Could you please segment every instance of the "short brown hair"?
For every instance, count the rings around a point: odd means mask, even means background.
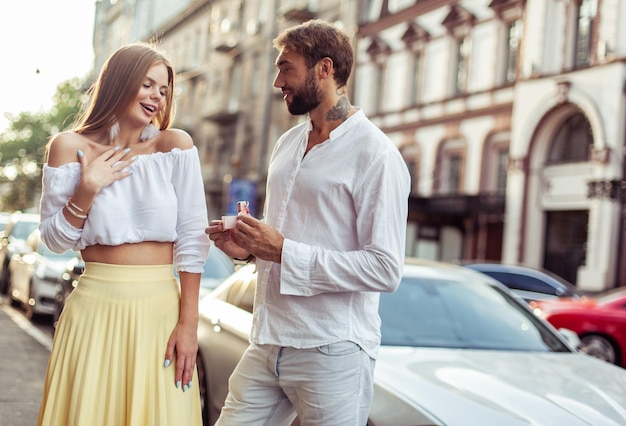
[[[98,79],[89,90],[91,101],[85,113],[78,118],[77,124],[74,130],[79,133],[96,131],[102,128],[109,128],[115,123],[116,118],[124,114],[134,100],[151,66],[162,63],[167,68],[168,76],[168,88],[165,97],[166,104],[155,117],[153,125],[163,130],[169,127],[174,115],[174,71],[170,60],[154,46],[148,43],[138,42],[121,47],[108,58],[101,71]]]
[[[354,59],[352,46],[349,38],[345,33],[335,26],[325,21],[317,19],[308,21],[302,24],[286,29],[273,40],[274,47],[279,50],[286,48],[303,56],[309,69],[313,67],[321,59],[327,57],[333,60],[334,78],[339,87],[346,85],[352,69]]]

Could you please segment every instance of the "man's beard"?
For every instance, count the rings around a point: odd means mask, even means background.
[[[292,102],[287,104],[288,110],[292,115],[301,115],[309,113],[313,109],[320,105],[322,98],[322,92],[316,82],[314,75],[314,69],[312,69],[308,72],[304,87],[294,92]]]

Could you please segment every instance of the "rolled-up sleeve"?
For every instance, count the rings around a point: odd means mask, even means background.
[[[69,223],[63,214],[63,208],[66,202],[74,192],[80,177],[80,167],[78,163],[71,163],[59,168],[50,167],[46,164],[43,169],[42,192],[40,203],[40,211],[41,217],[39,227],[43,243],[52,251],[56,253],[61,253],[75,248],[82,235],[82,229],[76,228]]]
[[[194,147],[181,153],[177,156],[178,160],[172,177],[172,181],[178,200],[177,236],[174,248],[174,262],[176,269],[180,272],[202,273],[210,246],[210,241],[204,230],[208,225],[208,219],[204,187],[197,148]]]

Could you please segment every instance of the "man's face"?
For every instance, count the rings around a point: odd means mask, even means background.
[[[306,114],[320,105],[323,98],[323,93],[315,77],[315,68],[307,69],[306,64],[302,56],[284,49],[283,49],[276,61],[279,72],[274,82],[275,87],[280,88],[289,111],[293,115],[299,115]]]

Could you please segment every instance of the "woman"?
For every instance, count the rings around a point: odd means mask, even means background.
[[[169,128],[173,113],[174,72],[168,59],[151,45],[139,43],[122,47],[108,59],[91,91],[91,103],[74,129],[55,135],[48,144],[48,159],[44,167],[40,230],[44,242],[52,251],[79,250],[85,262],[85,271],[67,302],[58,324],[50,357],[38,425],[201,425],[201,412],[196,371],[199,278],[211,244],[204,233],[208,221],[198,153],[190,136],[183,131]],[[174,277],[174,266],[180,274],[180,287]]]

